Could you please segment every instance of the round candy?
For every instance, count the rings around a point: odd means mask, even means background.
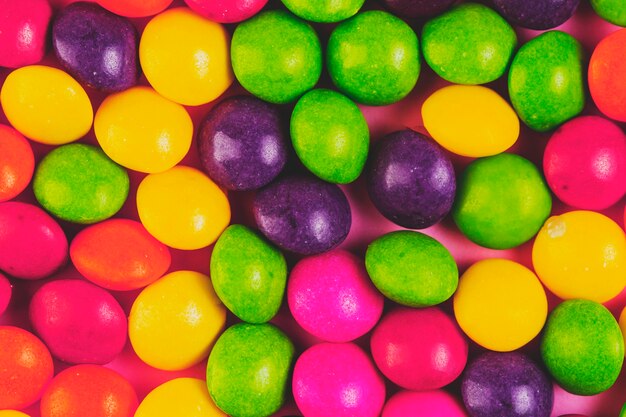
[[[403,130],[387,135],[373,150],[367,170],[367,187],[370,198],[376,207],[386,218],[403,227],[421,229],[429,227],[437,223],[447,215],[451,209],[454,201],[456,189],[456,180],[453,166],[448,156],[438,145],[422,134],[409,130]]]
[[[101,6],[118,15],[129,17],[144,17],[154,15],[159,13],[166,9],[172,2],[172,0],[96,0]]]
[[[624,359],[624,341],[618,324],[610,312],[602,305],[593,301],[579,299],[565,301],[552,311],[546,324],[541,342],[541,354],[546,367],[559,385],[569,392],[578,395],[594,395],[609,389],[614,383],[620,373]]]
[[[255,190],[270,183],[282,170],[287,160],[289,140],[279,109],[256,98],[248,96],[240,96],[223,100],[210,110],[201,125],[198,137],[200,159],[204,170],[218,185],[231,190]]]
[[[611,219],[599,213],[588,211],[573,211],[558,216],[554,216],[548,219],[536,237],[532,252],[533,266],[538,276],[549,290],[562,299],[583,298],[603,303],[618,295],[626,285],[626,237],[623,230]]]
[[[26,414],[19,411],[11,410],[0,410],[0,417],[30,417],[30,416]]]
[[[0,101],[6,117],[13,127],[21,133],[34,141],[50,145],[58,145],[68,143],[81,138],[90,130],[93,119],[93,110],[90,100],[82,86],[64,71],[51,67],[36,65],[18,68],[7,76],[0,92]]]
[[[495,155],[505,151],[517,141],[520,131],[520,125],[518,117],[507,101],[492,90],[481,86],[468,86],[454,85],[442,88],[431,95],[424,103],[421,111],[424,125],[430,134],[438,143],[449,151],[462,156],[471,157],[481,157]]]
[[[263,12],[249,20],[238,25],[232,38],[231,49],[232,66],[237,79],[245,89],[263,100],[274,103],[288,103],[293,101],[305,92],[314,87],[320,77],[322,69],[322,52],[319,39],[314,29],[305,22],[283,10],[272,10]]]
[[[551,189],[560,200],[571,206],[583,209],[600,210],[607,208],[618,202],[626,193],[626,135],[617,125],[601,117],[595,116],[586,116],[577,118],[567,123],[554,133],[545,149],[543,161],[543,167],[547,182]]]
[[[386,105],[399,101],[410,93],[417,81],[420,71],[420,61],[418,39],[413,29],[400,19],[384,11],[368,11],[358,14],[349,20],[338,25],[333,31],[328,42],[327,52],[328,70],[333,81],[339,90],[357,102],[369,105]]]
[[[382,413],[382,417],[405,417],[409,416],[432,417],[439,417],[443,416],[450,417],[468,417],[463,407],[454,396],[443,390],[436,390],[434,391],[417,392],[409,391],[401,391],[393,395],[386,403]]]
[[[8,306],[10,302],[12,294],[12,287],[9,281],[4,275],[0,274],[0,317],[4,313]]]
[[[133,417],[138,401],[134,388],[129,381],[113,370],[97,365],[78,365],[63,370],[53,378],[43,394],[40,407],[42,417]]]
[[[0,202],[10,200],[19,195],[29,184],[33,175],[35,162],[32,148],[30,144],[19,132],[7,125],[0,124]]]
[[[223,327],[226,319],[226,310],[215,294],[209,278],[201,273],[189,271],[177,271],[166,275],[144,289],[134,301],[129,317],[129,336],[133,349],[142,361],[155,368],[165,370],[180,370],[189,368],[206,358],[212,345]]]
[[[297,406],[305,417],[379,417],[384,404],[386,391],[384,381],[373,365],[370,358],[357,346],[351,343],[338,344],[322,343],[308,348],[297,360],[293,375],[293,392]]]
[[[598,43],[590,59],[588,74],[589,89],[593,100],[600,111],[609,117],[618,121],[626,122],[626,84],[622,83],[626,75],[626,61],[622,58],[626,52],[626,29],[622,29],[610,34]]]
[[[590,2],[594,10],[599,16],[613,24],[621,26],[626,26],[626,4],[620,0],[591,0]]]
[[[282,0],[283,4],[294,14],[306,20],[315,22],[328,23],[339,22],[355,15],[363,5],[365,0],[323,0],[315,2],[311,2],[307,0]]]
[[[0,26],[2,30],[0,34],[0,67],[15,68],[37,63],[42,60],[45,54],[48,28],[51,19],[52,11],[48,0],[0,0]]]
[[[169,269],[171,262],[171,257],[169,249],[150,235],[140,223],[132,220],[122,219],[112,219],[91,226],[84,229],[75,236],[70,247],[70,256],[73,264],[84,277],[94,283],[109,290],[124,291],[131,290],[143,287],[153,282],[159,278]]]
[[[562,24],[568,20],[575,12],[579,4],[580,0],[492,0],[495,9],[506,19],[516,25],[535,30],[544,30],[553,28]]]
[[[618,323],[624,339],[626,345],[626,307],[624,307],[621,312],[620,314]],[[626,407],[626,403],[625,405],[625,409]]]
[[[287,177],[278,180],[261,190],[255,196],[253,206],[255,220],[262,233],[271,241],[283,249],[304,255],[310,255],[325,252],[340,244],[347,236],[350,229],[352,216],[347,198],[338,186],[307,177]]]
[[[464,235],[474,242],[482,246],[495,249],[506,249],[516,247],[529,240],[538,232],[550,214],[552,205],[552,198],[540,172],[533,163],[516,154],[504,153],[497,155],[479,159],[471,163],[465,170],[459,181],[458,193],[452,213],[455,222]]]
[[[166,382],[152,390],[144,399],[139,406],[134,417],[227,417],[213,402],[209,395],[205,381],[194,378],[176,378]]]
[[[290,312],[298,324],[305,330],[320,339],[331,342],[348,342],[364,335],[374,327],[382,315],[384,299],[371,283],[361,259],[344,250],[337,250],[302,259],[295,266],[290,273],[287,294]]]
[[[370,278],[379,291],[394,302],[411,307],[427,307],[441,303],[450,298],[457,288],[458,280],[458,269],[454,259],[446,248],[434,238],[418,232],[404,231],[396,231],[384,235],[375,240],[368,246],[365,258],[365,264]]]
[[[41,206],[57,217],[67,221],[85,224],[95,223],[108,218],[112,216],[120,210],[126,200],[129,190],[129,179],[127,171],[109,159],[102,150],[93,146],[82,144],[72,144],[59,147],[47,154],[37,167],[33,182],[33,190],[36,198]]]
[[[268,0],[185,0],[185,2],[191,9],[212,21],[223,23],[236,23],[247,19],[255,15],[264,7]]]
[[[422,41],[424,57],[429,66],[441,77],[453,83],[464,84],[484,84],[500,78],[506,70],[517,43],[517,38],[514,30],[505,20],[494,11],[486,6],[476,3],[465,3],[455,7],[443,14],[428,21],[423,28]]]
[[[449,8],[457,0],[383,0],[383,2],[388,9],[396,15],[404,18],[411,19],[439,14]]]
[[[371,339],[371,350],[374,361],[383,374],[394,383],[405,389],[420,391],[438,389],[454,381],[464,369],[468,354],[468,343],[454,321],[439,309],[435,307],[421,309],[397,308],[386,314],[373,331]]]
[[[200,171],[194,168],[183,166],[177,166],[165,172],[148,175],[138,186],[136,202],[139,216],[144,227],[156,238],[163,243],[173,248],[187,250],[191,250],[203,248],[213,243],[230,222],[230,207],[228,199],[222,190],[205,175]]]

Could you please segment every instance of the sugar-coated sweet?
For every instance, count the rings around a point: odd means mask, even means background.
[[[625,344],[626,346],[626,307],[624,307],[621,312],[619,318],[618,323],[624,339]],[[625,407],[626,409],[626,405],[625,403]]]
[[[452,208],[456,190],[456,182],[453,165],[446,153],[434,142],[422,134],[409,130],[404,130],[388,134],[373,148],[366,174],[368,194],[375,206],[386,218],[403,227],[421,229],[434,225],[446,216]]]
[[[166,9],[171,4],[173,0],[96,0],[98,4],[110,11],[121,16],[132,17],[144,17],[154,15],[159,13]]]
[[[364,4],[364,0],[322,0],[315,2],[311,2],[307,0],[282,0],[283,4],[293,13],[303,19],[314,22],[329,23],[338,22],[351,17],[357,13]]]
[[[0,317],[4,313],[8,306],[11,300],[12,292],[12,287],[9,281],[4,275],[0,273]]]
[[[7,125],[0,124],[0,202],[11,200],[22,192],[28,185],[32,178],[35,164],[33,151],[30,144],[19,132]]]
[[[595,12],[601,17],[607,21],[616,25],[622,26],[626,26],[626,5],[620,0],[591,0],[590,2]]]
[[[213,402],[209,395],[205,381],[197,378],[174,378],[154,388],[143,400],[137,409],[134,417],[170,417],[174,416],[181,417],[227,417]]]
[[[371,283],[362,260],[347,251],[336,250],[300,260],[290,272],[287,293],[290,312],[298,324],[308,332],[322,340],[330,342],[348,342],[364,335],[374,327],[382,315],[384,298]]]
[[[548,370],[559,385],[569,392],[578,395],[595,395],[608,389],[613,385],[620,373],[624,359],[624,341],[618,324],[610,311],[600,304],[593,301],[577,299],[565,301],[555,308],[551,313],[546,324],[541,342],[541,356]]]
[[[366,121],[360,109],[349,99],[341,94],[331,90],[323,89],[317,89],[309,92],[300,98],[295,107],[291,116],[290,129],[293,146],[299,158],[305,166],[318,177],[328,182],[344,184],[349,183],[357,179],[361,173],[367,158],[369,147],[369,129]]]
[[[374,361],[383,374],[394,383],[403,388],[416,391],[426,391],[441,388],[457,379],[466,365],[469,345],[455,321],[435,306],[422,309],[412,309],[403,307],[394,309],[385,315],[373,331],[370,344]]]
[[[493,5],[498,12],[508,20],[514,24],[527,28],[537,30],[544,30],[553,28],[562,24],[568,20],[575,12],[581,0],[492,0]]]
[[[223,23],[234,23],[246,20],[258,13],[266,4],[268,0],[185,0],[186,4],[197,13],[213,21]]]
[[[46,283],[32,296],[29,308],[29,317],[35,331],[47,345],[55,358],[68,363],[77,364],[87,363],[98,364],[105,364],[113,360],[123,349],[126,343],[127,325],[126,316],[118,301],[107,291],[86,281],[71,279],[62,279]]]
[[[337,344],[327,343],[321,343],[308,348],[297,360],[293,375],[293,392],[296,404],[304,417],[378,417],[383,407],[386,393],[384,380],[377,371],[370,358],[357,345],[350,343]]]
[[[386,403],[382,413],[382,417],[405,417],[409,416],[432,417],[467,417],[465,410],[458,400],[451,394],[442,390],[417,392],[411,391],[401,391],[393,395]]]
[[[0,26],[2,30],[0,34],[0,67],[16,68],[21,66],[35,64],[42,60],[46,51],[47,34],[52,12],[49,0],[0,0]]]
[[[239,323],[226,330],[216,342],[210,354],[207,366],[207,386],[212,399],[219,408],[231,417],[268,417],[279,410],[285,401],[294,353],[294,346],[287,336],[278,328],[270,324],[255,324]]]
[[[590,211],[571,211],[548,219],[537,235],[532,250],[533,267],[543,284],[553,293],[562,299],[583,298],[603,303],[617,296],[626,287],[626,237],[623,230],[611,219],[599,213]]]
[[[402,20],[384,11],[366,11],[358,14],[352,18],[338,25],[333,31],[328,42],[326,54],[328,69],[333,82],[339,90],[357,102],[369,105],[386,105],[399,101],[412,91],[420,74],[420,59],[418,38],[412,28]]]
[[[239,318],[244,321],[252,323],[263,323],[268,321],[276,315],[282,303],[287,279],[287,266],[284,256],[275,246],[268,242],[256,232],[243,225],[234,224],[228,227],[221,235],[214,246],[210,262],[210,275],[215,292],[228,309]]]
[[[263,234],[271,241],[283,249],[304,255],[310,255],[325,252],[339,245],[347,236],[350,229],[352,219],[350,206],[346,197],[339,187],[310,177],[283,177],[257,192],[253,204],[253,210],[256,223]]]
[[[153,282],[162,276],[169,269],[171,262],[171,257],[169,249],[150,235],[144,227],[137,221],[125,219],[112,219],[91,226],[84,229],[75,236],[70,245],[70,256],[73,264],[76,268],[86,279],[106,289],[118,291],[127,291],[143,287]]]
[[[428,16],[432,16],[441,13],[450,7],[457,1],[455,0],[383,0],[383,2],[390,11],[398,16],[410,19]]]
[[[38,206],[20,202],[5,202],[0,204],[0,270],[16,278],[29,279],[40,279],[49,276],[66,263],[68,255],[68,242],[64,232],[57,222]]]
[[[622,83],[626,75],[626,62],[623,58],[626,52],[626,29],[622,29],[608,35],[597,44],[589,62],[588,77],[589,89],[594,102],[600,111],[609,117],[617,121],[626,122],[626,84]]]
[[[209,277],[201,273],[189,271],[176,271],[166,275],[142,290],[133,303],[129,317],[129,336],[133,349],[142,361],[155,368],[169,371],[186,369],[198,363],[206,358],[212,345],[223,328],[226,318],[226,310],[214,292]]]
[[[30,416],[26,414],[19,411],[13,410],[0,410],[0,417],[30,417]]]
[[[289,139],[285,124],[277,107],[250,96],[238,96],[223,100],[210,110],[202,122],[198,136],[198,144],[201,163],[204,170],[217,184],[230,190],[254,190],[268,184],[281,172],[287,161]]]

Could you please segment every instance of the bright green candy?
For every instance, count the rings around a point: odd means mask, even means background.
[[[626,27],[626,2],[623,0],[591,0],[591,4],[596,13],[601,17],[609,22],[619,26],[623,26]]]
[[[231,42],[231,58],[233,70],[237,79],[245,89],[261,99],[274,103],[287,103],[293,101],[305,92],[314,87],[320,77],[322,69],[322,52],[320,42],[316,33],[310,25],[286,11],[274,10],[261,13],[237,26]]]
[[[337,26],[331,35],[328,43],[327,54],[328,67],[330,75],[337,88],[357,102],[370,105],[387,105],[398,101],[408,95],[416,84],[420,71],[419,45],[417,35],[406,23],[391,14],[381,11],[368,11],[359,14]]]
[[[129,178],[126,170],[118,165],[110,159],[99,149],[90,145],[78,144],[70,144],[59,147],[51,152],[40,162],[35,173],[33,185],[34,194],[39,203],[52,214],[64,220],[77,223],[90,224],[106,219],[114,215],[123,205],[128,195],[129,189]]]
[[[212,253],[210,265],[210,274],[215,292],[227,308],[243,321],[254,323],[265,323],[275,316],[281,305],[285,289],[287,274],[287,268],[285,260],[281,252],[253,231],[242,225],[231,225],[222,234],[216,243]]]
[[[546,367],[555,379],[565,390],[578,395],[594,395],[609,389],[615,382],[621,370],[624,357],[624,341],[617,322],[610,312],[601,304],[588,300],[567,300],[555,308],[548,318],[541,343],[541,354]]]
[[[426,307],[441,303],[448,299],[455,291],[458,285],[458,271],[456,263],[448,250],[436,240],[422,233],[410,231],[397,231],[382,236],[370,244],[366,252],[365,261],[367,271],[375,286],[388,298],[397,303],[412,307]]]
[[[293,110],[290,127],[293,145],[298,156],[304,165],[312,172],[320,178],[328,182],[344,184],[354,181],[361,173],[367,158],[369,146],[369,129],[365,119],[359,108],[349,99],[341,94],[330,90],[319,89],[308,92],[300,99]]]
[[[255,324],[239,323],[227,329],[216,342],[210,354],[207,367],[207,383],[209,392],[216,405],[231,417],[266,417],[276,412],[284,404],[295,347],[284,333],[271,324]]]
[[[624,404],[621,410],[619,417],[626,417],[626,404]]]
[[[474,242],[482,246],[495,249],[506,249],[518,246],[532,238],[540,229],[550,214],[552,203],[550,192],[541,174],[533,163],[520,156],[513,154],[504,153],[494,156],[477,159],[468,166],[459,181],[456,198],[452,213],[455,221],[462,233]]]
[[[461,84],[483,84],[496,80],[504,74],[517,43],[517,38],[514,30],[501,16],[491,9],[483,5],[474,3],[464,3],[439,16],[432,19],[425,24],[422,34],[423,51],[426,62],[439,76],[451,82]]]
[[[511,65],[509,76],[509,92],[513,106],[520,117],[530,128],[539,131],[546,131],[558,126],[581,112],[585,103],[585,96],[582,65],[582,48],[578,41],[570,35],[559,31],[551,31],[542,34],[521,47]]]
[[[346,19],[356,14],[363,5],[365,0],[317,0],[313,1],[309,0],[282,0],[283,4],[294,14],[304,19],[315,22],[326,23],[338,22]]]

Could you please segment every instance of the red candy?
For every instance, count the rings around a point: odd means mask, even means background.
[[[155,15],[166,9],[171,4],[173,0],[96,0],[99,5],[108,10],[119,15],[129,17],[143,17]]]
[[[23,191],[28,185],[33,175],[35,162],[33,152],[30,143],[18,132],[9,126],[0,124],[0,202],[9,200],[15,197]]]
[[[264,7],[268,0],[185,0],[188,6],[197,13],[213,21],[223,23],[233,23],[242,21],[247,19],[258,13]]]
[[[596,105],[606,116],[619,121],[626,121],[626,79],[626,46],[626,29],[621,29],[604,38],[596,47],[590,59],[588,74],[589,90]]]
[[[48,0],[0,0],[0,67],[14,68],[37,63],[42,59],[45,53],[47,33],[52,11]]]

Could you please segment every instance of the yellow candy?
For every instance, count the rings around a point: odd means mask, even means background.
[[[214,291],[209,277],[198,272],[178,271],[166,275],[142,290],[133,304],[129,317],[129,338],[136,353],[142,361],[158,369],[167,370],[179,370],[186,369],[200,362],[208,356],[210,348],[225,324],[226,311]]]
[[[161,172],[173,167],[184,158],[190,147],[193,134],[193,123],[185,108],[164,98],[149,87],[136,87],[108,96],[103,102],[96,113],[94,127],[96,137],[104,152],[114,161],[127,168],[146,173],[154,173]]]
[[[574,211],[549,218],[537,235],[532,252],[533,265],[538,276],[548,289],[562,299],[584,298],[601,303],[608,301],[620,293],[626,285],[626,237],[623,231],[613,220],[599,213],[588,211]]]
[[[424,103],[422,109],[423,122],[430,135],[444,148],[456,154],[469,157],[481,157],[494,155],[503,152],[512,146],[518,138],[520,129],[519,119],[509,104],[495,92],[485,87],[478,86],[452,85],[441,89],[432,94]]]
[[[223,191],[210,179],[197,169],[184,166],[178,166],[162,173],[148,175],[140,184],[137,191],[137,207],[140,219],[145,228],[157,239],[168,246],[178,249],[190,250],[199,249],[214,243],[224,229],[228,226],[230,219],[230,208],[228,200]]]
[[[157,387],[148,394],[141,403],[135,413],[133,417],[227,417],[213,402],[208,392],[206,382],[202,380],[194,378],[178,378],[169,381]]]
[[[8,75],[0,93],[0,101],[6,117],[13,127],[21,133],[34,141],[50,145],[61,145],[80,139],[90,130],[93,119],[93,109],[88,96],[80,84],[64,71],[52,67],[33,65],[16,69]]]
[[[461,277],[457,291],[454,297],[454,310],[457,321],[465,333],[474,341],[487,349],[503,352],[513,351],[523,346],[533,339],[541,330],[547,318],[548,308],[546,294],[536,275],[525,267],[512,261],[501,259],[489,259],[475,263]]]
[[[18,411],[12,410],[0,410],[0,417],[30,417],[30,416],[24,413]]]
[[[170,100],[186,105],[201,105],[215,100],[231,85],[234,79],[230,62],[230,36],[222,25],[206,19],[184,7],[169,10],[154,17],[146,26],[141,37],[139,52],[141,66],[148,80],[155,90]]]

